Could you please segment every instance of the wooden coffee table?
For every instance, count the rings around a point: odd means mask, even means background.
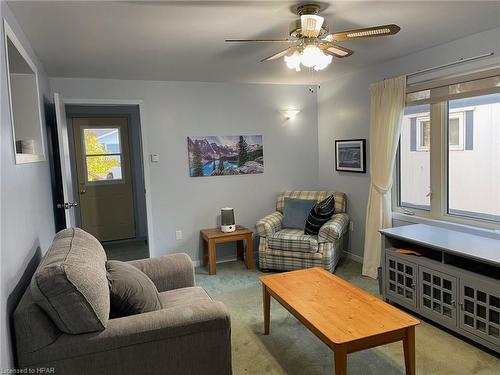
[[[358,351],[402,340],[403,342],[406,375],[415,375],[415,328],[420,322],[409,315],[403,312],[342,279],[320,268],[310,268],[302,270],[269,275],[260,277],[263,287],[264,333],[269,335],[270,325],[270,296],[275,299],[327,345],[334,351],[335,375],[347,375],[347,354]]]
[[[238,225],[234,232],[226,233],[217,228],[204,229],[200,231],[201,236],[203,240],[204,256],[204,266],[209,265],[209,275],[216,275],[216,244],[237,241],[237,257],[242,260],[245,259],[247,269],[253,269],[253,248],[252,231],[242,226]],[[245,257],[243,257],[244,247],[243,241],[246,241],[246,248]]]

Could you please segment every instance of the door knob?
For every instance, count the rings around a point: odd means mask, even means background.
[[[80,192],[80,194],[85,194],[86,192],[86,190],[85,189],[81,189]]]
[[[78,203],[76,202],[67,202],[60,204],[62,203],[57,204],[57,208],[62,209],[70,209],[70,208],[78,206]]]

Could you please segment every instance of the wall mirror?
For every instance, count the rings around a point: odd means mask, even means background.
[[[4,19],[5,52],[6,56],[8,81],[8,88],[10,104],[10,116],[12,128],[14,144],[15,160],[16,164],[45,161],[45,154],[44,135],[42,121],[41,108],[37,69],[11,28]]]

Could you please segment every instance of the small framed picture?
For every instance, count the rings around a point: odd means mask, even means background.
[[[338,171],[344,171],[362,173],[366,173],[366,139],[353,139],[351,140],[335,140],[335,169]]]

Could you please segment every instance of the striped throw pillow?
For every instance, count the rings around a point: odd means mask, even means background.
[[[311,210],[306,221],[304,234],[309,235],[318,235],[320,228],[328,221],[329,221],[333,214],[334,213],[335,203],[334,195],[330,195],[325,199],[314,206]]]

